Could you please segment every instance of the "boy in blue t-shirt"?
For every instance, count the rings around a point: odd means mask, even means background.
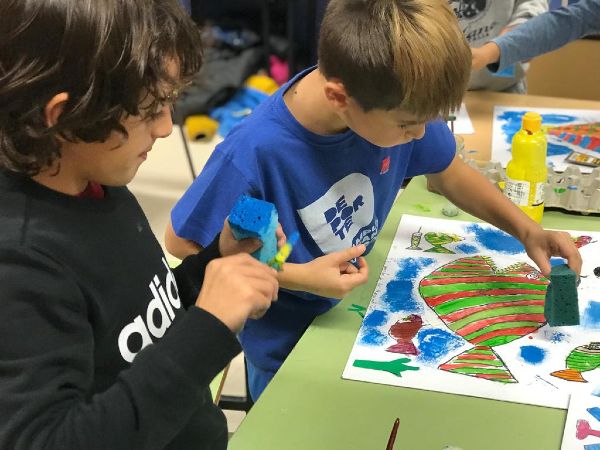
[[[434,119],[459,106],[469,78],[471,53],[453,14],[444,0],[361,1],[331,0],[321,25],[318,66],[300,73],[254,111],[218,145],[204,169],[172,211],[172,226],[166,231],[166,248],[179,258],[198,251],[209,244],[240,194],[246,194],[275,203],[284,231],[299,230],[301,237],[279,276],[279,299],[260,320],[247,322],[240,337],[247,360],[251,396],[256,399],[313,319],[333,307],[350,289],[367,281],[367,265],[360,256],[372,247],[405,178],[427,173],[433,186],[461,208],[497,226],[520,239],[544,273],[549,273],[549,255],[564,255],[577,273],[582,265],[577,249],[566,235],[544,231],[501,194],[494,186],[455,156],[455,140],[444,122]],[[358,257],[357,267],[346,262]]]

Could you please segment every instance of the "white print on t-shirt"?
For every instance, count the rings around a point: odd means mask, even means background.
[[[144,315],[139,315],[130,323],[125,326],[120,333],[118,339],[118,347],[123,358],[128,362],[132,362],[138,352],[145,347],[153,342],[151,335],[158,339],[162,337],[170,326],[175,316],[174,309],[181,309],[181,303],[174,276],[164,258],[161,259],[166,269],[165,287],[162,285],[158,275],[155,275],[149,285],[152,297],[148,304]],[[130,340],[134,335],[138,335],[142,342],[141,347],[135,352],[131,350],[130,344]]]
[[[331,252],[341,250],[360,243],[369,244],[378,234],[378,222],[374,214],[374,195],[371,180],[365,175],[358,173],[352,173],[337,182],[321,197],[311,204],[297,211],[306,228],[323,253],[327,254]]]
[[[458,19],[464,22],[468,20],[476,20],[486,13],[489,8],[491,1],[487,0],[450,0],[449,4]]]

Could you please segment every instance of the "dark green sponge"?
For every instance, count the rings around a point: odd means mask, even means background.
[[[547,323],[551,326],[561,326],[580,325],[579,314],[577,288],[577,275],[565,264],[552,266],[550,280],[546,293],[544,313]]]

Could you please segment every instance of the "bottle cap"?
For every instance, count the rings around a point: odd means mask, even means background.
[[[522,127],[523,129],[533,133],[538,131],[541,129],[542,119],[541,115],[537,113],[533,112],[528,112],[523,115],[522,121]]]

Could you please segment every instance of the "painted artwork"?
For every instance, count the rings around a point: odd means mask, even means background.
[[[570,232],[574,243],[579,247],[584,263],[578,292],[581,325],[572,327],[548,327],[544,315],[545,296],[549,281],[538,270],[519,241],[489,225],[405,215],[402,219],[345,369],[342,378],[561,408],[566,408],[570,393],[588,393],[600,384],[600,232]],[[562,258],[552,258],[552,264],[563,264]]]
[[[578,394],[572,395],[569,404],[568,412],[563,435],[561,450],[600,450],[600,392],[596,391],[591,394]]]
[[[491,160],[501,162],[504,168],[511,158],[511,142],[514,135],[521,127],[522,116],[529,111],[538,112],[542,117],[542,125],[546,132],[548,144],[547,158],[548,164],[558,171],[564,171],[569,164],[564,160],[573,151],[591,156],[600,159],[600,111],[594,110],[579,110],[509,107],[495,106],[494,113],[492,151]],[[592,168],[578,165],[581,171],[585,173],[591,172]]]

